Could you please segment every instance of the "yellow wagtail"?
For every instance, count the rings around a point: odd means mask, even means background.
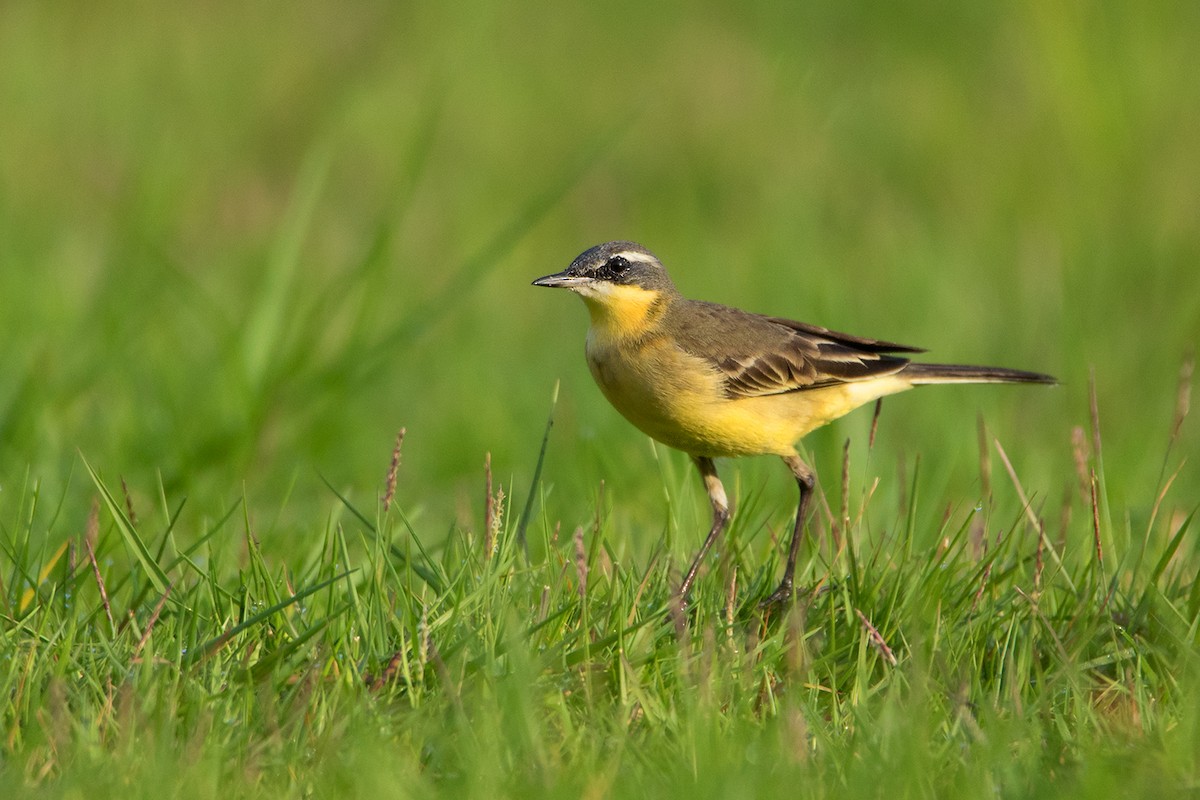
[[[783,579],[764,604],[791,600],[796,559],[815,474],[801,459],[794,445],[807,433],[870,401],[919,385],[945,383],[1056,383],[1049,375],[995,367],[917,363],[895,353],[923,352],[918,348],[854,336],[787,319],[759,315],[717,304],[686,299],[679,293],[660,261],[646,248],[630,241],[601,243],[579,255],[565,271],[537,279],[532,285],[566,288],[582,296],[592,319],[586,342],[587,364],[605,396],[620,413],[650,437],[690,455],[700,472],[712,506],[712,527],[681,583],[679,598],[685,603],[701,562],[730,519],[730,505],[712,459],[769,453],[783,457],[798,482],[800,497]]]

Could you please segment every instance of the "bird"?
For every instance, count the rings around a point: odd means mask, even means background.
[[[1055,384],[1053,376],[1009,368],[913,362],[908,356],[924,349],[837,332],[823,327],[683,297],[660,260],[647,248],[633,241],[611,241],[586,249],[563,271],[533,280],[534,286],[566,289],[581,296],[591,317],[584,354],[591,373],[606,399],[632,424],[658,442],[686,453],[698,469],[712,508],[712,524],[675,597],[685,605],[704,559],[731,520],[732,508],[713,459],[771,454],[783,459],[798,484],[799,499],[781,583],[761,604],[766,606],[790,603],[794,596],[795,567],[809,504],[816,485],[816,472],[802,460],[796,446],[803,436],[867,403],[920,385],[988,383]]]

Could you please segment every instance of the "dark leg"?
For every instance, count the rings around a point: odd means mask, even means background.
[[[800,495],[794,530],[791,540],[783,578],[777,589],[761,603],[765,606],[790,603],[793,596],[793,584],[796,561],[804,527],[808,503],[815,485],[815,473],[796,455],[784,456],[785,461],[793,473],[798,483]]]
[[[712,526],[701,548],[692,563],[679,590],[678,597],[681,603],[685,603],[699,568],[704,558],[729,521],[731,515],[727,498],[721,482],[717,474],[713,460],[708,457],[692,457],[701,475],[712,506],[713,516]]]

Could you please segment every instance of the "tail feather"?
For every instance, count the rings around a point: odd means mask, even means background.
[[[1054,377],[1045,374],[1005,368],[950,364],[911,363],[899,373],[911,380],[912,385],[956,383],[1021,383],[1058,384]]]

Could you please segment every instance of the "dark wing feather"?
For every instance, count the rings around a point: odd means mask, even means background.
[[[848,345],[868,352],[885,353],[903,352],[908,353],[923,353],[926,349],[880,340],[872,339],[834,331],[823,327],[779,317],[763,317],[769,321],[796,331]]]
[[[907,358],[887,354],[893,352],[920,352],[915,348],[838,333],[795,321],[758,315],[732,308],[694,301],[681,301],[689,306],[674,321],[677,343],[686,351],[709,361],[723,376],[727,395],[732,398],[772,395],[817,388],[896,373],[910,362]]]

